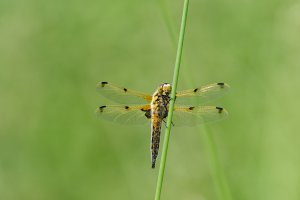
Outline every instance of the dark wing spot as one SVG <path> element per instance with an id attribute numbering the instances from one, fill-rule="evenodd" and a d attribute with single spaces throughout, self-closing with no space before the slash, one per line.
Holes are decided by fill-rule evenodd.
<path id="1" fill-rule="evenodd" d="M 196 107 L 189 107 L 189 110 L 192 110 Z"/>
<path id="2" fill-rule="evenodd" d="M 126 92 L 127 92 L 127 89 L 125 88 L 122 89 Z"/>
<path id="3" fill-rule="evenodd" d="M 101 86 L 103 87 L 107 84 L 109 83 L 107 82 L 101 82 Z"/>
<path id="4" fill-rule="evenodd" d="M 224 85 L 226 84 L 222 83 L 217 83 L 217 85 L 218 85 L 222 88 L 224 88 Z"/>
<path id="5" fill-rule="evenodd" d="M 218 108 L 218 113 L 222 113 L 223 109 L 222 107 L 216 107 L 217 110 Z"/>
<path id="6" fill-rule="evenodd" d="M 125 106 L 125 109 L 128 110 L 129 108 L 129 106 Z"/>
<path id="7" fill-rule="evenodd" d="M 100 106 L 99 108 L 100 112 L 103 112 L 103 109 L 107 106 Z"/>
<path id="8" fill-rule="evenodd" d="M 151 118 L 151 110 L 149 110 L 145 112 L 145 116 L 149 119 Z"/>
<path id="9" fill-rule="evenodd" d="M 141 111 L 145 112 L 145 116 L 149 119 L 151 118 L 151 110 L 149 109 L 147 110 L 142 108 Z"/>
<path id="10" fill-rule="evenodd" d="M 197 88 L 193 90 L 193 92 L 197 92 L 198 90 L 198 88 Z"/>

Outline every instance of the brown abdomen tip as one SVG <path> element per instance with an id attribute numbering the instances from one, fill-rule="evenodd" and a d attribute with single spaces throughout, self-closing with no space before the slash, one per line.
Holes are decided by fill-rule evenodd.
<path id="1" fill-rule="evenodd" d="M 152 169 L 156 168 L 155 167 L 155 163 L 152 163 Z"/>

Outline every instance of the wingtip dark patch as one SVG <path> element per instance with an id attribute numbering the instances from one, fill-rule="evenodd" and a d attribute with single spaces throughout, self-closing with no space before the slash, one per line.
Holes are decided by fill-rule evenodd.
<path id="1" fill-rule="evenodd" d="M 225 84 L 226 83 L 217 83 L 217 85 L 218 85 L 222 88 L 224 88 Z"/>
<path id="2" fill-rule="evenodd" d="M 103 112 L 103 109 L 107 107 L 105 106 L 100 106 L 99 108 L 100 112 Z"/>
<path id="3" fill-rule="evenodd" d="M 107 84 L 109 83 L 107 82 L 101 82 L 101 86 L 103 87 Z"/>
<path id="4" fill-rule="evenodd" d="M 223 112 L 223 108 L 221 107 L 216 107 L 217 110 L 218 108 L 218 113 L 222 113 Z"/>

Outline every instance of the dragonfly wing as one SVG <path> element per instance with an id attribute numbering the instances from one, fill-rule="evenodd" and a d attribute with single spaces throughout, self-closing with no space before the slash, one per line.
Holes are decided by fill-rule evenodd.
<path id="1" fill-rule="evenodd" d="M 176 103 L 195 103 L 195 98 L 191 98 L 194 97 L 198 97 L 198 98 L 200 101 L 200 103 L 206 102 L 217 98 L 223 95 L 227 92 L 228 92 L 230 87 L 228 84 L 224 83 L 214 83 L 208 85 L 193 89 L 186 90 L 178 92 L 177 91 L 176 98 Z M 182 97 L 187 97 L 185 98 L 180 98 Z"/>
<path id="2" fill-rule="evenodd" d="M 112 122 L 116 122 L 120 124 L 144 124 L 151 121 L 147 119 L 151 119 L 150 105 L 138 106 L 130 106 L 112 105 L 109 105 L 105 106 L 101 106 L 96 109 L 96 114 L 98 118 L 102 118 L 108 120 Z"/>
<path id="3" fill-rule="evenodd" d="M 197 125 L 209 122 L 212 122 L 224 119 L 228 116 L 228 113 L 224 108 L 212 106 L 198 106 L 194 107 L 190 106 L 179 106 L 174 108 L 173 121 L 174 125 L 177 126 L 190 126 Z"/>
<path id="4" fill-rule="evenodd" d="M 136 104 L 140 103 L 151 102 L 152 98 L 152 96 L 144 93 L 139 92 L 122 87 L 116 85 L 111 83 L 105 82 L 100 82 L 98 83 L 97 84 L 97 89 L 101 95 L 115 102 L 125 104 Z"/>

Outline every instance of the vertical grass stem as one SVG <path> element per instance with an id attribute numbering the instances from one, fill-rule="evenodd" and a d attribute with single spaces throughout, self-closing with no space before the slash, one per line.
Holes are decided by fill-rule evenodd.
<path id="1" fill-rule="evenodd" d="M 218 195 L 218 199 L 221 200 L 232 200 L 232 198 L 229 186 L 226 178 L 222 168 L 222 163 L 220 162 L 215 142 L 212 136 L 212 132 L 208 130 L 207 126 L 203 125 L 201 131 L 199 131 L 204 133 L 205 144 L 207 145 L 206 150 L 207 148 L 208 157 L 210 158 L 210 162 L 211 170 L 215 185 L 215 188 Z M 173 45 L 175 46 L 175 40 L 173 39 L 175 34 L 173 31 L 172 25 L 168 17 L 168 14 L 165 5 L 165 0 L 159 0 L 160 6 L 162 11 L 162 15 L 165 22 L 168 28 L 169 33 L 172 40 Z M 192 85 L 191 82 L 190 85 Z"/>
<path id="2" fill-rule="evenodd" d="M 171 100 L 169 106 L 169 110 L 167 122 L 167 127 L 165 132 L 165 136 L 163 146 L 159 171 L 156 189 L 155 200 L 160 200 L 165 169 L 167 154 L 170 135 L 170 131 L 172 126 L 172 121 L 175 98 L 178 80 L 181 60 L 183 47 L 185 31 L 187 18 L 188 10 L 189 0 L 185 0 L 184 3 L 181 25 L 179 39 L 177 50 L 176 60 L 175 65 L 173 79 L 172 85 Z"/>

